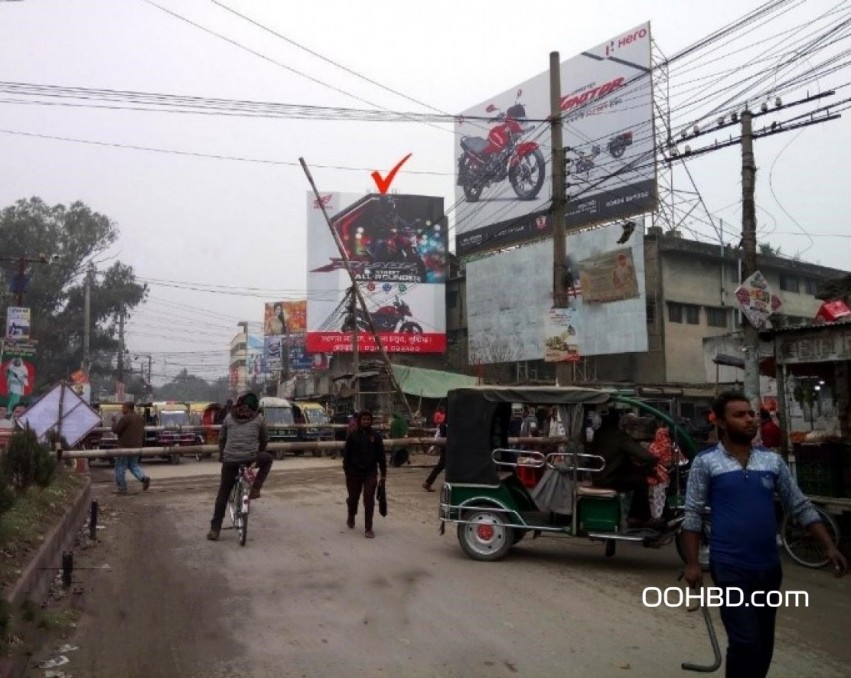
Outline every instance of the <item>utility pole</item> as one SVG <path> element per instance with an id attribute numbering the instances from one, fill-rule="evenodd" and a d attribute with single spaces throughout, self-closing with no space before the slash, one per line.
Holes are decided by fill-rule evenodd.
<path id="1" fill-rule="evenodd" d="M 117 362 L 117 372 L 118 382 L 123 383 L 124 381 L 124 365 L 125 343 L 124 325 L 125 323 L 125 312 L 123 306 L 119 315 L 119 350 Z"/>
<path id="2" fill-rule="evenodd" d="M 552 170 L 552 208 L 553 230 L 553 298 L 555 307 L 562 308 L 567 307 L 567 297 L 565 287 L 566 229 L 566 213 L 567 191 L 565 172 L 565 154 L 563 140 L 563 130 L 561 114 L 561 92 L 559 51 L 550 53 L 551 146 L 552 150 L 551 166 Z"/>
<path id="3" fill-rule="evenodd" d="M 741 115 L 742 173 L 742 230 L 743 264 L 742 281 L 757 271 L 756 218 L 755 209 L 755 179 L 756 169 L 753 148 L 752 113 L 746 109 Z M 756 410 L 760 404 L 759 361 L 759 344 L 758 329 L 748 320 L 744 328 L 745 367 L 744 374 L 744 383 L 745 395 Z"/>
<path id="4" fill-rule="evenodd" d="M 561 105 L 560 59 L 558 51 L 550 52 L 550 102 L 552 194 L 551 212 L 553 223 L 553 308 L 565 308 L 569 305 L 565 286 L 567 270 L 565 265 L 567 256 L 566 235 L 566 217 L 567 195 L 566 167 Z M 575 366 L 571 365 L 574 371 L 568 371 L 563 364 L 556 363 L 556 383 L 561 384 L 575 381 Z"/>
<path id="5" fill-rule="evenodd" d="M 357 308 L 357 298 L 353 284 L 350 293 L 350 299 L 349 310 L 352 326 L 352 352 L 353 360 L 352 362 L 354 390 L 353 396 L 354 410 L 360 412 L 360 387 L 358 373 L 359 375 L 359 331 L 356 314 Z"/>
<path id="6" fill-rule="evenodd" d="M 87 272 L 85 284 L 84 317 L 84 329 L 82 370 L 87 375 L 89 374 L 91 357 L 90 352 L 91 316 L 91 288 L 94 270 L 93 266 L 90 265 Z"/>

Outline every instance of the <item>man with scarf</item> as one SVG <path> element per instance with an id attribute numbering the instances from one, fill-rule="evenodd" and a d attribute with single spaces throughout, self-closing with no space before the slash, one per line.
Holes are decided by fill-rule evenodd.
<path id="1" fill-rule="evenodd" d="M 211 540 L 218 540 L 229 497 L 236 482 L 240 466 L 255 463 L 259 470 L 249 495 L 251 499 L 259 499 L 261 495 L 260 490 L 271 469 L 273 460 L 272 455 L 265 451 L 269 438 L 267 429 L 263 418 L 259 411 L 259 400 L 254 393 L 249 392 L 239 397 L 233 409 L 223 422 L 218 443 L 222 461 L 221 478 L 210 529 L 207 538 Z"/>
<path id="2" fill-rule="evenodd" d="M 347 525 L 350 529 L 354 528 L 361 492 L 363 493 L 365 538 L 374 538 L 373 521 L 377 483 L 385 484 L 387 465 L 382 437 L 372 427 L 373 418 L 371 412 L 364 410 L 358 416 L 358 428 L 347 436 L 343 452 L 343 466 L 348 494 L 347 503 L 348 510 Z"/>

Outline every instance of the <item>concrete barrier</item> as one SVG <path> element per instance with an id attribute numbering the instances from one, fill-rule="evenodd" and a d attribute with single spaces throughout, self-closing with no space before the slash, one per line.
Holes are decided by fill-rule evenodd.
<path id="1" fill-rule="evenodd" d="M 17 582 L 4 592 L 4 597 L 13 608 L 19 607 L 22 602 L 28 599 L 39 604 L 47 593 L 54 578 L 61 569 L 63 552 L 72 549 L 78 531 L 87 519 L 91 501 L 91 485 L 89 477 L 85 477 L 85 483 L 60 522 L 48 534 L 36 553 L 23 570 Z"/>

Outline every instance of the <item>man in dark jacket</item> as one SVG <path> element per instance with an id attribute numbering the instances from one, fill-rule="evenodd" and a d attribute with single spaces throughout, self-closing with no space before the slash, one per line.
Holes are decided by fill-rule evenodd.
<path id="1" fill-rule="evenodd" d="M 604 457 L 605 465 L 603 471 L 592 474 L 592 481 L 595 486 L 607 488 L 622 492 L 633 492 L 629 522 L 633 527 L 650 520 L 647 475 L 655 465 L 655 458 L 627 433 L 619 428 L 620 416 L 616 410 L 612 409 L 602 418 L 600 428 L 595 432 L 591 448 L 591 453 Z"/>
<path id="2" fill-rule="evenodd" d="M 350 529 L 354 528 L 361 492 L 363 492 L 365 538 L 374 538 L 373 521 L 377 483 L 385 483 L 387 467 L 383 441 L 380 435 L 371 428 L 373 419 L 371 412 L 364 410 L 358 415 L 358 428 L 347 436 L 343 452 L 343 467 L 346 479 L 348 512 L 347 525 Z"/>
<path id="3" fill-rule="evenodd" d="M 250 499 L 259 499 L 261 495 L 260 490 L 270 471 L 273 461 L 272 455 L 265 451 L 269 438 L 267 429 L 263 418 L 259 411 L 259 400 L 255 394 L 249 392 L 238 398 L 235 406 L 222 425 L 218 444 L 222 459 L 221 478 L 210 529 L 207 538 L 211 540 L 218 539 L 230 494 L 236 482 L 240 466 L 255 463 L 259 470 L 249 495 Z"/>
<path id="4" fill-rule="evenodd" d="M 111 429 L 117 436 L 117 447 L 127 449 L 142 448 L 144 444 L 145 424 L 141 415 L 135 411 L 134 403 L 129 401 L 122 404 L 122 417 L 112 425 Z M 116 456 L 115 461 L 115 478 L 117 486 L 116 494 L 127 495 L 126 472 L 128 471 L 142 483 L 143 490 L 147 490 L 150 485 L 150 479 L 143 471 L 140 465 L 140 456 Z"/>

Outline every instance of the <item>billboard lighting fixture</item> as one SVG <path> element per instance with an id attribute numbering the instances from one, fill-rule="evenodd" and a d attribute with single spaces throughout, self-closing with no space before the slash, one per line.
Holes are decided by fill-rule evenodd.
<path id="1" fill-rule="evenodd" d="M 700 131 L 699 128 L 699 127 L 696 123 L 693 128 L 693 131 L 695 135 L 698 135 Z"/>
<path id="2" fill-rule="evenodd" d="M 775 107 L 779 108 L 780 107 L 782 106 L 782 101 L 780 97 L 777 97 L 775 100 Z"/>
<path id="3" fill-rule="evenodd" d="M 686 138 L 688 133 L 687 129 L 683 129 L 681 132 L 681 136 L 684 140 Z"/>
<path id="4" fill-rule="evenodd" d="M 690 155 L 691 153 L 691 147 L 688 145 L 686 145 L 684 151 L 685 149 L 685 155 Z"/>
<path id="5" fill-rule="evenodd" d="M 761 110 L 764 114 L 765 113 L 768 111 L 768 104 L 765 102 L 764 101 L 761 105 Z"/>
<path id="6" fill-rule="evenodd" d="M 731 113 L 731 120 L 733 123 L 737 122 L 738 118 L 738 114 L 736 112 L 732 112 L 734 113 Z"/>
<path id="7" fill-rule="evenodd" d="M 717 121 L 717 125 L 720 127 L 723 126 L 724 122 L 724 118 L 723 117 L 719 117 Z"/>

